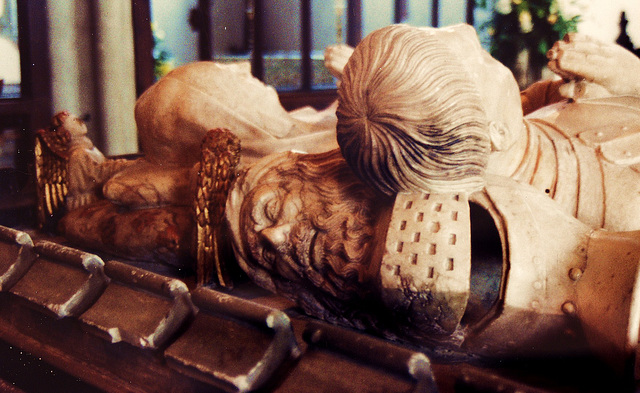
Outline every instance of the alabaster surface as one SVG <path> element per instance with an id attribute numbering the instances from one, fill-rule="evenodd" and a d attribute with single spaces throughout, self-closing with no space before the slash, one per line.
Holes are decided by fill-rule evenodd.
<path id="1" fill-rule="evenodd" d="M 176 268 L 193 268 L 193 236 L 195 225 L 191 207 L 171 206 L 134 210 L 124 209 L 106 200 L 102 200 L 73 210 L 62 217 L 57 229 L 70 241 L 86 248 L 106 253 L 131 260 L 170 266 Z"/>
<path id="2" fill-rule="evenodd" d="M 132 209 L 114 204 L 105 199 L 103 187 L 123 173 L 140 168 L 136 160 L 106 158 L 86 136 L 87 130 L 86 124 L 74 114 L 64 111 L 53 117 L 51 126 L 38 132 L 36 147 L 36 170 L 38 179 L 39 215 L 40 225 L 48 230 L 55 229 L 48 224 L 56 225 L 55 230 L 72 242 L 87 248 L 134 260 L 179 268 L 191 267 L 192 234 L 195 230 L 191 204 L 193 200 L 193 190 L 162 190 L 163 182 L 158 181 L 159 177 L 150 179 L 153 189 L 122 185 L 120 194 L 128 197 L 129 206 L 153 206 L 173 204 L 164 209 Z M 157 195 L 178 195 L 191 201 L 185 205 L 160 199 Z M 189 178 L 188 174 L 175 171 L 171 174 L 176 177 Z M 139 173 L 140 178 L 150 177 L 149 172 Z M 189 198 L 183 194 L 190 192 Z"/>
<path id="3" fill-rule="evenodd" d="M 389 26 L 371 34 L 351 53 L 347 47 L 332 55 L 334 72 L 348 58 L 341 76 L 339 105 L 320 112 L 307 108 L 292 112 L 283 111 L 276 93 L 239 68 L 207 62 L 194 63 L 175 70 L 143 94 L 135 109 L 144 157 L 99 179 L 105 199 L 70 211 L 59 226 L 69 238 L 93 248 L 182 267 L 180 257 L 198 252 L 198 274 L 210 274 L 214 267 L 221 285 L 227 280 L 219 253 L 221 239 L 230 238 L 239 265 L 256 284 L 289 298 L 312 316 L 385 335 L 487 356 L 553 355 L 591 348 L 620 368 L 636 355 L 640 322 L 639 278 L 640 232 L 615 232 L 640 228 L 640 149 L 640 102 L 633 77 L 621 84 L 627 72 L 640 74 L 640 63 L 619 50 L 573 35 L 550 51 L 551 67 L 565 80 L 542 83 L 520 96 L 512 74 L 480 48 L 476 33 L 469 25 L 441 29 Z M 576 59 L 596 53 L 619 58 L 619 72 L 596 73 L 603 63 L 580 69 Z M 92 166 L 74 158 L 80 174 L 92 173 Z M 91 146 L 85 145 L 83 155 L 101 164 L 101 156 L 87 154 Z"/>
<path id="4" fill-rule="evenodd" d="M 582 99 L 571 103 L 563 102 L 534 111 L 524 119 L 525 129 L 518 142 L 505 151 L 492 154 L 489 160 L 488 172 L 505 175 L 524 183 L 530 184 L 557 201 L 562 210 L 595 228 L 605 228 L 611 230 L 636 230 L 640 228 L 640 175 L 638 163 L 640 163 L 640 97 L 625 96 L 594 99 Z"/>
<path id="5" fill-rule="evenodd" d="M 46 214 L 52 214 L 53 210 L 64 205 L 67 209 L 71 210 L 96 201 L 102 197 L 101 189 L 104 183 L 114 174 L 131 164 L 124 160 L 107 159 L 94 145 L 86 135 L 88 130 L 86 124 L 76 116 L 66 111 L 62 111 L 54 116 L 49 127 L 38 131 L 36 141 L 36 173 L 39 187 L 38 191 L 39 197 L 48 207 Z"/>
<path id="6" fill-rule="evenodd" d="M 106 185 L 105 194 L 113 203 L 155 206 L 176 203 L 180 204 L 191 203 L 183 194 L 193 183 L 193 176 L 176 176 L 176 172 L 191 170 L 198 160 L 202 141 L 207 131 L 217 128 L 227 128 L 242 141 L 241 166 L 271 153 L 292 150 L 307 152 L 321 152 L 335 148 L 335 108 L 329 108 L 324 111 L 317 111 L 310 108 L 289 113 L 281 105 L 276 91 L 253 77 L 247 68 L 240 65 L 225 65 L 212 62 L 197 62 L 176 68 L 147 90 L 136 102 L 135 114 L 143 157 L 130 171 L 121 173 Z M 140 198 L 132 195 L 136 188 L 150 191 Z"/>
<path id="7" fill-rule="evenodd" d="M 326 48 L 324 54 L 324 65 L 335 78 L 341 79 L 344 68 L 346 64 L 353 52 L 353 48 L 347 45 L 343 44 L 338 44 L 336 45 L 331 45 Z"/>
<path id="8" fill-rule="evenodd" d="M 640 229 L 639 200 L 636 141 L 640 125 L 636 78 L 626 76 L 640 74 L 640 59 L 618 46 L 599 43 L 579 35 L 570 35 L 550 51 L 551 66 L 564 80 L 538 84 L 519 95 L 512 73 L 481 49 L 473 27 L 462 25 L 439 29 L 395 25 L 373 32 L 355 49 L 343 71 L 339 94 L 337 138 L 342 152 L 350 166 L 363 181 L 389 195 L 402 191 L 458 191 L 470 193 L 482 187 L 485 173 L 507 176 L 534 187 L 558 201 L 563 210 L 593 227 L 619 231 Z M 606 92 L 584 94 L 573 88 L 577 85 L 596 84 L 606 88 Z M 604 66 L 603 55 L 618 59 L 616 73 Z M 576 59 L 599 59 L 585 66 Z M 529 115 L 523 118 L 523 107 Z"/>
<path id="9" fill-rule="evenodd" d="M 130 215 L 148 216 L 141 209 L 178 206 L 193 207 L 198 187 L 197 177 L 202 173 L 199 162 L 205 136 L 210 130 L 222 127 L 229 129 L 242 141 L 242 165 L 274 152 L 293 150 L 319 152 L 335 148 L 335 105 L 321 112 L 311 108 L 303 108 L 289 113 L 281 107 L 276 91 L 254 78 L 245 65 L 222 65 L 211 62 L 199 62 L 178 68 L 150 88 L 138 100 L 135 110 L 143 157 L 133 161 L 107 160 L 86 137 L 86 127 L 81 121 L 71 130 L 80 136 L 72 138 L 68 137 L 58 143 L 65 152 L 64 160 L 53 161 L 44 156 L 40 162 L 53 164 L 45 168 L 43 178 L 60 179 L 60 184 L 47 185 L 42 193 L 45 207 L 50 207 L 47 214 L 41 214 L 43 220 L 66 201 L 68 212 L 105 198 Z M 104 214 L 94 214 L 95 228 L 91 234 L 86 232 L 89 228 L 83 214 L 69 215 L 61 229 L 79 243 L 94 247 L 103 227 L 111 226 L 112 209 L 102 203 Z M 149 245 L 148 255 L 158 255 L 159 260 L 169 259 L 155 252 L 157 248 L 150 235 L 139 243 Z M 126 247 L 121 244 L 113 249 L 121 256 Z M 132 249 L 131 258 L 139 259 L 143 253 Z M 105 241 L 102 249 L 109 249 L 113 242 Z M 135 234 L 122 228 L 121 233 Z M 171 251 L 175 260 L 179 253 Z"/>
<path id="10" fill-rule="evenodd" d="M 240 266 L 260 285 L 294 300 L 311 315 L 335 322 L 368 329 L 414 341 L 449 346 L 485 356 L 555 355 L 593 347 L 607 358 L 620 360 L 635 357 L 639 318 L 637 276 L 640 239 L 638 232 L 618 233 L 592 229 L 560 209 L 557 203 L 532 187 L 502 177 L 488 176 L 485 188 L 474 193 L 400 193 L 390 198 L 375 192 L 349 174 L 339 154 L 307 155 L 289 153 L 267 157 L 254 165 L 238 181 L 228 197 L 227 216 Z M 608 342 L 610 346 L 598 346 L 597 342 Z"/>
<path id="11" fill-rule="evenodd" d="M 350 172 L 338 150 L 322 154 L 310 155 L 289 152 L 267 156 L 255 164 L 238 179 L 230 192 L 226 212 L 239 264 L 252 280 L 265 288 L 293 299 L 310 314 L 328 320 L 353 326 L 364 327 L 381 322 L 374 312 L 379 308 L 371 297 L 378 268 L 372 263 L 373 247 L 378 243 L 376 222 L 392 201 L 364 185 Z"/>
<path id="12" fill-rule="evenodd" d="M 243 161 L 249 162 L 270 153 L 295 149 L 314 152 L 325 151 L 336 146 L 328 135 L 334 132 L 330 129 L 319 129 L 290 115 L 280 104 L 276 91 L 255 78 L 244 68 L 233 65 L 224 65 L 212 62 L 197 62 L 180 67 L 170 73 L 146 91 L 137 101 L 135 112 L 141 146 L 147 160 L 155 164 L 172 165 L 193 165 L 197 160 L 197 153 L 205 133 L 211 129 L 223 127 L 233 131 L 243 142 Z"/>
<path id="13" fill-rule="evenodd" d="M 602 46 L 580 36 L 570 36 L 548 53 L 553 67 L 565 80 L 541 83 L 521 96 L 512 74 L 480 48 L 475 31 L 467 25 L 435 30 L 392 25 L 372 33 L 352 52 L 340 77 L 337 136 L 341 154 L 305 155 L 290 153 L 266 157 L 249 168 L 233 187 L 227 203 L 227 216 L 239 264 L 256 283 L 294 300 L 310 314 L 328 320 L 424 343 L 448 346 L 484 356 L 549 356 L 593 350 L 620 370 L 635 359 L 640 319 L 638 284 L 640 233 L 613 231 L 640 229 L 635 144 L 640 126 L 640 100 L 633 89 L 619 87 L 626 72 L 640 72 L 640 61 L 613 47 L 608 53 L 621 58 L 619 73 L 604 72 L 601 80 L 587 75 L 602 65 L 578 69 L 571 57 L 579 52 L 588 57 Z"/>
<path id="14" fill-rule="evenodd" d="M 123 205 L 132 208 L 140 208 L 166 206 L 190 206 L 193 202 L 193 198 L 195 194 L 195 181 L 197 173 L 197 167 L 168 166 L 166 167 L 153 164 L 144 159 L 139 159 L 136 163 L 115 174 L 105 182 L 102 192 L 105 198 L 119 205 Z M 199 151 L 194 153 L 199 156 Z"/>
<path id="15" fill-rule="evenodd" d="M 640 75 L 637 71 L 639 61 L 637 56 L 625 49 L 617 45 L 607 44 L 583 35 L 572 33 L 560 41 L 556 42 L 548 54 L 550 69 L 563 79 L 570 82 L 561 88 L 563 95 L 569 98 L 599 98 L 603 96 L 618 95 L 627 95 L 640 96 Z"/>

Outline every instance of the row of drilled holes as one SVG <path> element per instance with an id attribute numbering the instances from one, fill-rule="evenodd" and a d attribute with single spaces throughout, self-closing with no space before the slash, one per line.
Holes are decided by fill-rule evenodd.
<path id="1" fill-rule="evenodd" d="M 446 267 L 444 268 L 448 271 L 453 271 L 454 269 L 454 259 L 452 258 L 448 258 L 446 262 Z M 432 266 L 428 266 L 427 278 L 432 279 L 434 278 L 435 272 L 435 268 Z M 411 262 L 413 265 L 417 265 L 418 261 L 417 262 L 418 256 L 417 254 L 412 254 L 411 257 Z M 396 277 L 400 275 L 400 266 L 396 266 L 395 273 Z"/>
<path id="2" fill-rule="evenodd" d="M 424 213 L 419 211 L 416 215 L 415 221 L 418 222 L 423 222 L 424 220 Z M 458 219 L 458 211 L 452 211 L 451 214 L 451 220 L 453 221 L 457 221 Z M 434 211 L 439 212 L 441 211 L 442 205 L 443 204 L 438 204 L 434 206 Z M 401 221 L 401 228 L 399 229 L 403 230 L 406 225 L 406 220 Z"/>
<path id="3" fill-rule="evenodd" d="M 457 234 L 450 234 L 448 242 L 449 245 L 456 245 L 457 239 Z M 436 254 L 436 244 L 430 242 L 428 252 L 431 256 Z M 419 243 L 421 236 L 421 232 L 416 232 L 413 236 L 413 243 Z M 403 251 L 404 246 L 405 242 L 399 241 L 397 244 L 396 251 L 400 253 Z"/>
<path id="4" fill-rule="evenodd" d="M 436 234 L 440 229 L 440 224 L 437 222 L 431 222 L 429 225 L 429 231 Z M 448 258 L 446 264 L 446 271 L 454 271 L 454 258 Z M 436 255 L 436 244 L 430 243 L 428 251 L 429 255 Z M 411 265 L 418 265 L 418 254 L 412 252 L 411 257 Z M 437 203 L 433 205 L 433 211 L 438 212 L 442 211 L 443 203 Z M 455 234 L 451 234 L 449 238 L 449 245 L 456 245 L 457 238 Z M 424 218 L 424 212 L 418 212 L 416 216 L 416 222 L 423 222 Z M 430 266 L 428 269 L 428 278 L 433 278 L 435 273 L 434 267 Z M 421 237 L 420 231 L 413 234 L 413 242 L 419 242 Z M 451 219 L 456 222 L 458 218 L 458 212 L 454 210 L 451 214 Z M 404 219 L 400 224 L 400 231 L 405 230 L 408 222 Z M 404 246 L 404 242 L 398 242 L 397 250 L 400 254 Z M 411 209 L 413 206 L 413 201 L 408 201 L 405 205 L 405 209 Z M 424 194 L 423 199 L 428 200 L 430 196 L 429 194 Z M 455 195 L 453 199 L 459 202 L 459 196 Z M 399 275 L 399 266 L 397 266 L 396 274 Z"/>
<path id="5" fill-rule="evenodd" d="M 429 200 L 430 198 L 430 194 L 423 194 L 422 197 L 423 200 Z M 457 194 L 452 197 L 452 200 L 457 201 L 461 200 L 460 199 L 460 196 Z M 411 201 L 406 202 L 409 204 L 410 204 L 413 202 Z"/>

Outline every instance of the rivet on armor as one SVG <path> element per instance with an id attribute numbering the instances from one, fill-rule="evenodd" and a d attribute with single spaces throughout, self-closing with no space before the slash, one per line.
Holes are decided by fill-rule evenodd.
<path id="1" fill-rule="evenodd" d="M 536 309 L 538 309 L 540 305 L 539 301 L 535 300 L 534 299 L 531 303 L 531 308 Z"/>
<path id="2" fill-rule="evenodd" d="M 571 268 L 569 272 L 569 276 L 573 281 L 577 281 L 581 278 L 583 271 L 579 268 Z"/>
<path id="3" fill-rule="evenodd" d="M 542 282 L 538 281 L 535 281 L 533 284 L 534 289 L 538 290 L 542 289 Z"/>
<path id="4" fill-rule="evenodd" d="M 575 315 L 576 311 L 576 308 L 573 302 L 568 301 L 562 304 L 562 310 L 565 314 L 570 315 Z"/>

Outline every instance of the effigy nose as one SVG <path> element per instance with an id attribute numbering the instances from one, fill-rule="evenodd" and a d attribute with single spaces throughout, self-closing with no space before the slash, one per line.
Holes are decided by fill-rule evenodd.
<path id="1" fill-rule="evenodd" d="M 274 246 L 279 246 L 287 243 L 289 239 L 289 234 L 291 230 L 291 224 L 284 224 L 268 227 L 260 231 L 260 234 Z"/>

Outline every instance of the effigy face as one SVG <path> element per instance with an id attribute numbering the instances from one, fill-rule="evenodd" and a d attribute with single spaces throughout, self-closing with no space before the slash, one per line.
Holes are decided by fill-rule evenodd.
<path id="1" fill-rule="evenodd" d="M 264 263 L 272 267 L 283 262 L 288 266 L 303 265 L 309 266 L 316 263 L 316 256 L 311 253 L 313 249 L 317 255 L 323 247 L 323 240 L 310 222 L 303 217 L 305 210 L 311 209 L 312 201 L 303 201 L 301 193 L 304 185 L 299 181 L 294 181 L 288 184 L 274 189 L 270 184 L 262 185 L 248 195 L 248 206 L 252 206 L 251 211 L 247 213 L 242 222 L 241 229 L 246 235 L 247 245 L 252 254 L 261 256 Z M 308 199 L 315 196 L 307 196 Z"/>
<path id="2" fill-rule="evenodd" d="M 72 139 L 87 135 L 88 130 L 84 121 L 75 115 L 65 111 L 63 111 L 55 116 L 53 122 L 61 124 L 59 126 L 67 130 L 70 134 Z"/>
<path id="3" fill-rule="evenodd" d="M 309 313 L 330 320 L 342 320 L 354 325 L 358 324 L 357 318 L 349 322 L 348 315 L 367 302 L 378 269 L 372 258 L 377 222 L 390 202 L 362 184 L 352 175 L 338 151 L 317 155 L 304 155 L 289 153 L 268 157 L 258 163 L 239 179 L 231 192 L 227 205 L 227 216 L 232 232 L 235 250 L 241 266 L 255 282 L 264 287 L 294 299 Z M 345 301 L 341 306 L 335 299 Z"/>

